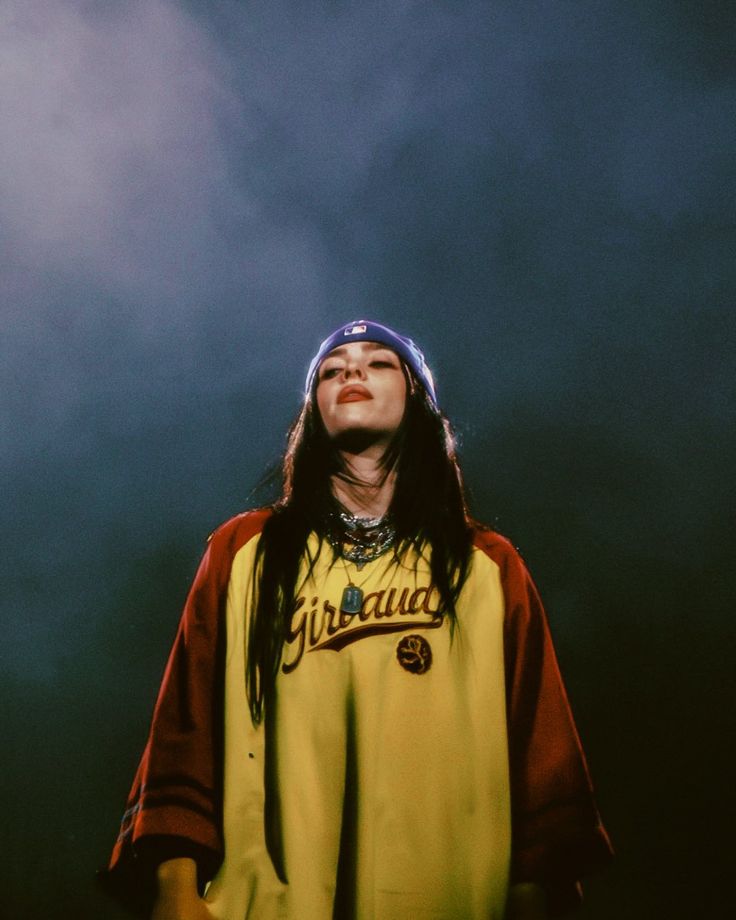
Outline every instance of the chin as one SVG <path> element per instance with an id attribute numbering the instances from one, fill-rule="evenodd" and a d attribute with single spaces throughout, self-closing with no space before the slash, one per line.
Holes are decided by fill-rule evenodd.
<path id="1" fill-rule="evenodd" d="M 384 430 L 373 430 L 362 427 L 348 428 L 334 434 L 332 438 L 333 442 L 338 449 L 347 451 L 351 453 L 359 453 L 379 443 L 386 445 L 392 436 Z"/>

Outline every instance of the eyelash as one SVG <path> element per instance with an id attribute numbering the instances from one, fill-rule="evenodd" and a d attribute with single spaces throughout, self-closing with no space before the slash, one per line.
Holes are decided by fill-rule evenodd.
<path id="1" fill-rule="evenodd" d="M 343 369 L 342 367 L 332 367 L 325 370 L 321 375 L 319 380 L 327 380 L 339 375 Z M 394 363 L 387 360 L 376 359 L 370 362 L 368 366 L 382 368 L 390 368 L 397 369 L 397 367 Z"/>

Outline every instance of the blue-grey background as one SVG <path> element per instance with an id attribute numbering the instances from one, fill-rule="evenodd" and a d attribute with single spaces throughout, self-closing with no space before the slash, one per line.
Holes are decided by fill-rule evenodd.
<path id="1" fill-rule="evenodd" d="M 5 0 L 0 9 L 0 196 L 2 552 L 2 801 L 0 879 L 3 917 L 119 918 L 91 881 L 111 846 L 184 596 L 209 530 L 253 501 L 251 490 L 281 449 L 315 345 L 338 323 L 365 316 L 391 323 L 422 343 L 438 379 L 441 401 L 457 427 L 475 512 L 519 545 L 543 593 L 606 822 L 620 855 L 613 869 L 589 884 L 585 920 L 719 916 L 732 899 L 727 844 L 733 819 L 728 743 L 733 727 L 734 348 L 736 76 L 736 5 L 716 0 L 563 0 L 315 2 Z"/>

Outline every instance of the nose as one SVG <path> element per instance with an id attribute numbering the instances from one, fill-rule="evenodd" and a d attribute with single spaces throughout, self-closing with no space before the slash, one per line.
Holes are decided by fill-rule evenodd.
<path id="1" fill-rule="evenodd" d="M 354 358 L 348 358 L 345 363 L 343 370 L 343 379 L 346 381 L 354 378 L 361 379 L 365 379 L 366 377 L 365 369 L 362 362 L 358 359 Z"/>

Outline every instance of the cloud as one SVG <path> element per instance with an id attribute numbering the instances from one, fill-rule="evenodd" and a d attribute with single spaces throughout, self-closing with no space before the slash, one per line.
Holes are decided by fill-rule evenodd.
<path id="1" fill-rule="evenodd" d="M 125 293 L 164 297 L 181 293 L 180 278 L 208 272 L 200 254 L 217 230 L 218 210 L 248 211 L 247 197 L 228 182 L 227 154 L 218 131 L 218 118 L 226 118 L 238 107 L 218 73 L 218 53 L 203 29 L 173 3 L 153 0 L 101 7 L 87 4 L 11 0 L 2 6 L 2 54 L 0 58 L 0 105 L 4 113 L 4 128 L 0 142 L 0 192 L 3 202 L 3 239 L 19 270 L 75 277 Z"/>
<path id="2" fill-rule="evenodd" d="M 601 419 L 646 459 L 666 452 L 673 482 L 686 466 L 668 446 L 683 441 L 684 418 L 715 427 L 729 410 L 724 342 L 697 332 L 691 305 L 709 303 L 708 325 L 720 329 L 733 270 L 721 266 L 729 235 L 717 229 L 736 120 L 721 117 L 729 103 L 723 80 L 701 81 L 662 64 L 659 23 L 605 1 L 573 16 L 558 4 L 379 2 L 374 4 L 144 0 L 122 4 L 7 0 L 0 13 L 0 106 L 6 114 L 0 147 L 3 337 L 0 341 L 0 450 L 13 490 L 9 518 L 31 540 L 34 509 L 136 535 L 143 525 L 151 538 L 172 525 L 172 513 L 198 523 L 257 478 L 298 402 L 311 349 L 334 324 L 362 314 L 392 322 L 415 336 L 429 353 L 448 407 L 481 448 L 537 409 L 556 427 Z M 706 343 L 709 403 L 691 380 L 702 378 L 703 359 L 687 360 L 693 341 Z M 84 535 L 59 541 L 58 559 L 74 556 Z M 668 41 L 691 41 L 677 22 L 662 33 Z M 22 551 L 14 546 L 6 558 L 12 569 Z M 672 393 L 682 412 L 668 411 Z"/>

